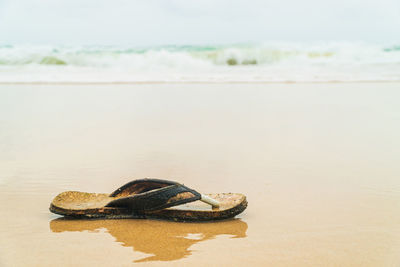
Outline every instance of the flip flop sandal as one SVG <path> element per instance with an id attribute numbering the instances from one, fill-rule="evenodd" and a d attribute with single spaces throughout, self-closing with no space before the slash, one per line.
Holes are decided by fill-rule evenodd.
<path id="1" fill-rule="evenodd" d="M 157 179 L 141 179 L 129 182 L 110 194 L 89 193 L 73 191 L 69 191 L 61 193 L 54 198 L 50 206 L 50 211 L 57 214 L 77 218 L 98 218 L 111 219 L 134 218 L 159 218 L 180 221 L 197 221 L 218 220 L 231 218 L 239 214 L 245 210 L 247 206 L 247 202 L 246 198 L 243 194 L 233 193 L 223 193 L 203 195 L 196 191 L 176 182 Z"/>

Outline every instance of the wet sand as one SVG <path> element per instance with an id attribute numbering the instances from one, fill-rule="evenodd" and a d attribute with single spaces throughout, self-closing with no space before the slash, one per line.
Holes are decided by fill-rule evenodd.
<path id="1" fill-rule="evenodd" d="M 0 85 L 0 209 L 2 213 L 0 224 L 0 266 L 128 266 L 132 264 L 187 266 L 334 266 L 400 266 L 400 83 L 324 83 L 318 84 L 160 84 L 94 85 Z M 129 180 L 144 177 L 178 180 L 203 193 L 239 192 L 247 195 L 249 206 L 237 219 L 213 223 L 181 223 L 153 220 L 66 220 L 47 211 L 51 200 L 59 192 L 70 190 L 105 193 L 110 192 Z"/>

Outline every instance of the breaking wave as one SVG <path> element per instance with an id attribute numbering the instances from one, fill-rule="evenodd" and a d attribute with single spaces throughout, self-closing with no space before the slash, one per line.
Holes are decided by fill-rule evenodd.
<path id="1" fill-rule="evenodd" d="M 400 45 L 387 46 L 367 44 L 343 43 L 303 44 L 275 43 L 268 44 L 217 46 L 170 46 L 141 48 L 121 47 L 89 46 L 76 47 L 72 46 L 14 46 L 8 45 L 0 46 L 0 82 L 124 82 L 147 81 L 327 81 L 368 81 L 375 80 L 400 81 Z"/>

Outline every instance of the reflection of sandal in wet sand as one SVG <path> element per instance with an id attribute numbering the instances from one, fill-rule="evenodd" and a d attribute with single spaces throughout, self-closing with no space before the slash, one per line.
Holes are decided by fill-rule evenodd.
<path id="1" fill-rule="evenodd" d="M 189 220 L 193 221 L 216 220 L 231 218 L 242 212 L 248 206 L 245 195 L 234 193 L 221 193 L 217 194 L 203 195 L 181 184 L 171 181 L 155 179 L 142 179 L 132 181 L 119 188 L 111 194 L 86 193 L 73 191 L 69 191 L 61 193 L 54 198 L 50 206 L 50 211 L 54 213 L 66 216 L 81 218 L 107 218 L 111 219 L 124 218 L 160 218 L 176 220 Z M 206 203 L 197 201 L 198 199 Z"/>
<path id="2" fill-rule="evenodd" d="M 166 221 L 154 220 L 141 221 L 137 220 L 77 220 L 66 218 L 57 218 L 49 222 L 50 230 L 54 233 L 83 232 L 81 238 L 87 238 L 87 233 L 98 234 L 106 233 L 113 236 L 113 240 L 118 244 L 125 247 L 129 247 L 140 254 L 133 257 L 135 262 L 166 261 L 178 260 L 189 256 L 197 251 L 189 248 L 195 244 L 212 240 L 218 237 L 239 239 L 246 237 L 247 228 L 247 224 L 239 219 L 235 219 L 210 223 L 199 223 L 195 222 L 176 225 L 178 224 Z M 65 244 L 67 251 L 69 246 L 74 246 L 73 243 Z M 145 257 L 142 253 L 147 254 Z"/>

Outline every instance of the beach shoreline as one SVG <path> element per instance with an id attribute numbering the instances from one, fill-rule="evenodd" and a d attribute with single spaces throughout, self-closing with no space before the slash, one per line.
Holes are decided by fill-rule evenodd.
<path id="1" fill-rule="evenodd" d="M 211 263 L 220 266 L 397 266 L 400 262 L 400 166 L 399 82 L 364 82 L 224 83 L 204 82 L 97 83 L 56 83 L 0 84 L 0 208 L 7 213 L 0 222 L 0 266 L 111 266 L 128 266 L 132 264 L 171 266 L 182 265 L 202 266 Z M 109 193 L 128 181 L 146 177 L 175 180 L 203 193 L 236 192 L 246 194 L 249 203 L 248 208 L 234 220 L 211 223 L 181 223 L 156 220 L 66 220 L 48 211 L 52 198 L 62 191 L 73 190 L 88 192 Z"/>

